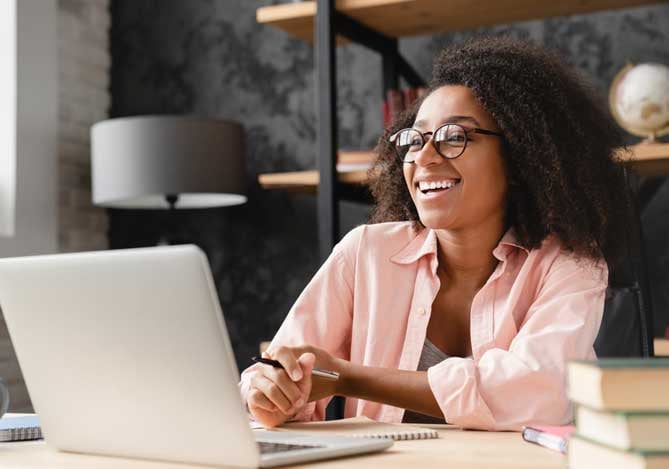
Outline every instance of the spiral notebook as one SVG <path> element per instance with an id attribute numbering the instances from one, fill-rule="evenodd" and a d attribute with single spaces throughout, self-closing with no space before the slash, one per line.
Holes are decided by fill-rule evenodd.
<path id="1" fill-rule="evenodd" d="M 0 419 L 0 442 L 19 441 L 41 439 L 42 435 L 39 421 L 39 417 L 35 415 L 26 415 L 24 416 L 6 416 Z"/>
<path id="2" fill-rule="evenodd" d="M 301 422 L 289 423 L 274 429 L 276 431 L 298 431 L 304 433 L 316 433 L 320 435 L 331 435 L 368 438 L 390 438 L 397 441 L 402 440 L 409 440 L 430 439 L 439 438 L 438 432 L 435 429 L 412 426 L 405 424 L 394 424 L 377 422 L 366 417 L 356 417 L 330 421 L 314 422 Z"/>

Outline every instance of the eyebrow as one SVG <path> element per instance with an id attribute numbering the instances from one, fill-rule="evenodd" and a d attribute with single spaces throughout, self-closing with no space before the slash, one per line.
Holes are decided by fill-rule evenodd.
<path id="1" fill-rule="evenodd" d="M 447 123 L 458 124 L 466 121 L 471 123 L 476 126 L 480 126 L 480 124 L 475 118 L 471 116 L 454 115 L 446 118 L 442 125 Z M 414 122 L 413 127 L 421 127 L 425 126 L 428 122 L 424 119 L 422 119 Z"/>

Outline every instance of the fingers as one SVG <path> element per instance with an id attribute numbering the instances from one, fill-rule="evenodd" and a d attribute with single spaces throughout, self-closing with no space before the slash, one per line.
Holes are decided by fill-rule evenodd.
<path id="1" fill-rule="evenodd" d="M 299 410 L 308 400 L 311 392 L 312 384 L 311 373 L 316 360 L 315 354 L 307 351 L 312 349 L 309 345 L 299 347 L 279 347 L 274 350 L 265 352 L 262 356 L 277 360 L 285 368 L 281 369 L 263 365 L 258 369 L 260 374 L 272 383 L 272 386 L 266 381 L 258 379 L 258 388 L 272 404 L 285 413 Z M 299 379 L 294 378 L 299 375 Z"/>
<path id="2" fill-rule="evenodd" d="M 299 354 L 296 354 L 291 347 L 280 346 L 272 352 L 272 358 L 280 362 L 286 372 L 294 382 L 302 379 L 303 375 L 302 369 L 298 361 Z"/>
<path id="3" fill-rule="evenodd" d="M 251 388 L 256 389 L 265 396 L 266 400 L 258 398 L 253 402 L 258 402 L 260 406 L 264 406 L 269 410 L 271 409 L 267 401 L 284 413 L 289 414 L 294 413 L 306 403 L 307 396 L 294 381 L 293 382 L 284 369 L 277 368 L 267 365 L 259 366 L 255 375 L 251 381 Z M 297 366 L 301 369 L 301 365 L 298 362 Z"/>
<path id="4" fill-rule="evenodd" d="M 313 369 L 316 359 L 315 354 L 310 352 L 305 352 L 300 355 L 298 359 L 298 363 L 299 363 L 302 369 L 305 374 L 310 374 Z"/>
<path id="5" fill-rule="evenodd" d="M 260 390 L 254 389 L 249 395 L 248 402 L 248 410 L 254 420 L 262 424 L 266 428 L 272 428 L 285 422 L 290 416 L 283 413 L 273 404 L 267 398 Z M 270 407 L 268 409 L 262 406 Z"/>
<path id="6" fill-rule="evenodd" d="M 303 395 L 297 383 L 292 381 L 284 370 L 276 368 L 269 368 L 263 373 L 268 379 L 274 383 L 291 403 L 295 407 L 300 407 L 304 402 Z"/>
<path id="7" fill-rule="evenodd" d="M 274 412 L 279 411 L 278 407 L 273 404 L 260 390 L 256 388 L 252 388 L 249 392 L 247 402 L 249 409 L 259 408 L 265 410 L 269 412 Z"/>
<path id="8" fill-rule="evenodd" d="M 295 411 L 294 405 L 276 384 L 266 377 L 262 375 L 259 375 L 253 379 L 252 387 L 261 393 L 275 406 L 282 412 L 285 414 L 289 414 Z"/>
<path id="9" fill-rule="evenodd" d="M 303 372 L 303 379 L 296 383 L 296 384 L 305 400 L 309 395 L 311 391 L 312 385 L 312 377 L 311 373 L 316 359 L 315 354 L 309 352 L 301 354 L 298 360 L 298 364 L 299 364 Z"/>

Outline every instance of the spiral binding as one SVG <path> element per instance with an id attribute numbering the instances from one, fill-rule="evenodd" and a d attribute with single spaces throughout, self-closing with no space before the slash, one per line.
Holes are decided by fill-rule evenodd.
<path id="1" fill-rule="evenodd" d="M 374 438 L 376 439 L 389 438 L 396 441 L 411 440 L 433 439 L 439 437 L 437 430 L 422 429 L 420 430 L 400 431 L 392 433 L 384 433 L 376 434 L 366 433 L 347 435 L 348 436 L 364 438 Z"/>
<path id="2" fill-rule="evenodd" d="M 15 428 L 3 430 L 0 430 L 0 441 L 4 442 L 11 441 L 19 441 L 41 439 L 42 435 L 41 427 L 25 427 L 23 428 Z"/>

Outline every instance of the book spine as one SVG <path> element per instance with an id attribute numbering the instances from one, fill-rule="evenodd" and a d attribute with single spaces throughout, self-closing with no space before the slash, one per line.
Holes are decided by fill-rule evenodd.
<path id="1" fill-rule="evenodd" d="M 403 95 L 400 90 L 392 89 L 387 90 L 387 100 L 389 109 L 390 117 L 391 122 L 402 112 L 404 108 L 404 104 Z"/>
<path id="2" fill-rule="evenodd" d="M 411 106 L 416 100 L 418 96 L 418 92 L 417 88 L 407 88 L 403 90 L 404 100 L 404 108 L 407 108 Z"/>
<path id="3" fill-rule="evenodd" d="M 384 128 L 388 127 L 390 125 L 391 121 L 391 120 L 388 101 L 387 99 L 383 101 L 382 109 L 383 119 L 383 124 Z"/>

